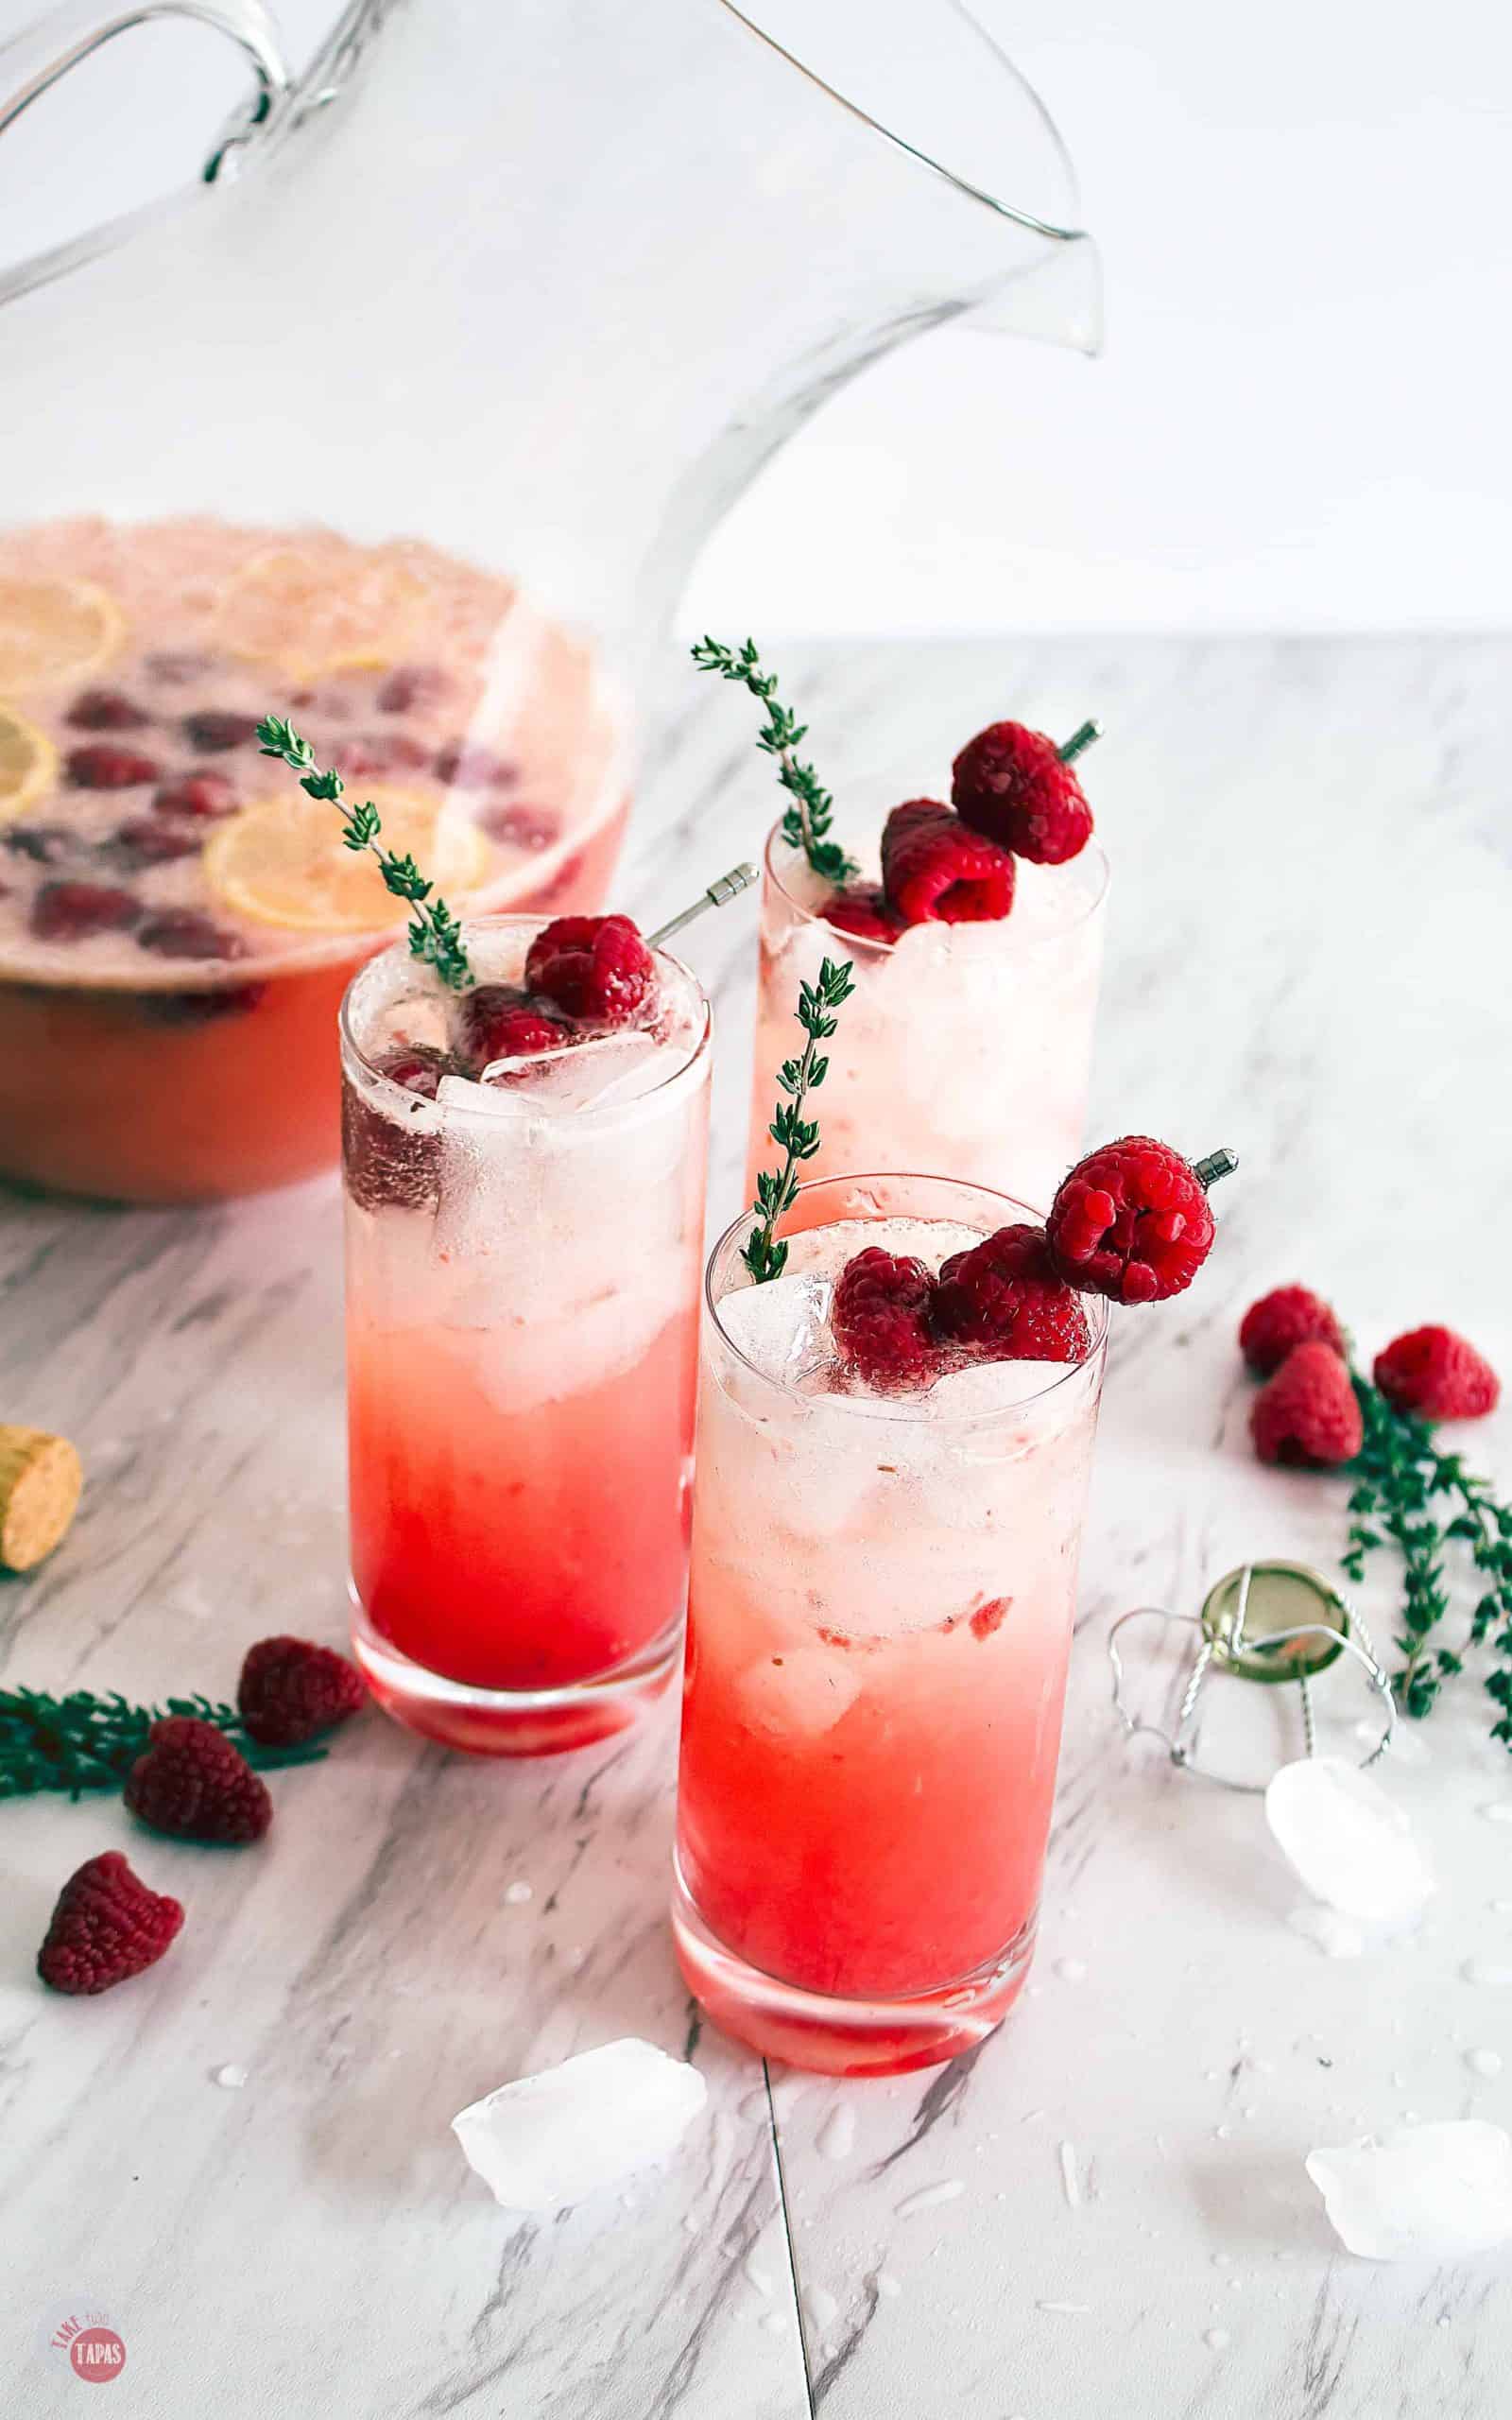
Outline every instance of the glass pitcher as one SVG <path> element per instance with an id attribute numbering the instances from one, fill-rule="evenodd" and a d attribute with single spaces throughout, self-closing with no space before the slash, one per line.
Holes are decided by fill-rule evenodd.
<path id="1" fill-rule="evenodd" d="M 212 147 L 202 185 L 0 275 L 0 374 L 8 440 L 0 464 L 0 1174 L 87 1194 L 157 1201 L 205 1199 L 292 1181 L 335 1156 L 337 1002 L 355 964 L 388 938 L 396 909 L 369 862 L 338 847 L 338 820 L 257 754 L 255 717 L 280 712 L 381 811 L 391 844 L 410 847 L 455 907 L 554 910 L 601 900 L 633 786 L 638 717 L 690 561 L 757 468 L 838 385 L 913 335 L 954 320 L 1091 347 L 1097 336 L 1097 271 L 1055 130 L 988 33 L 955 0 L 355 0 L 298 83 L 257 0 L 73 0 L 0 49 L 0 131 L 77 60 L 145 16 L 192 16 L 239 42 L 256 79 L 247 109 Z"/>

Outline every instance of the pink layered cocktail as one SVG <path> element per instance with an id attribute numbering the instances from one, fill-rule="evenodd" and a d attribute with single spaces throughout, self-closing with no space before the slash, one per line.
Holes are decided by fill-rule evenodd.
<path id="1" fill-rule="evenodd" d="M 587 649 L 536 614 L 509 580 L 415 542 L 358 546 L 318 528 L 274 532 L 206 517 L 130 525 L 94 516 L 0 533 L 0 1175 L 82 1193 L 154 1201 L 194 1201 L 281 1184 L 334 1161 L 339 1085 L 331 1030 L 352 972 L 392 933 L 401 912 L 362 860 L 342 856 L 338 820 L 259 755 L 255 724 L 266 712 L 292 715 L 324 764 L 382 802 L 386 830 L 444 880 L 454 905 L 541 911 L 598 904 L 612 868 L 627 796 L 617 724 Z"/>
<path id="2" fill-rule="evenodd" d="M 1011 913 L 981 921 L 926 920 L 891 931 L 886 919 L 839 908 L 835 894 L 777 828 L 766 844 L 761 918 L 761 949 L 747 1181 L 771 1154 L 766 1133 L 778 1067 L 791 1049 L 792 1003 L 800 980 L 814 980 L 824 957 L 851 962 L 856 991 L 846 1008 L 844 1049 L 833 1056 L 826 1088 L 819 1152 L 804 1172 L 815 1178 L 860 1167 L 940 1170 L 1033 1201 L 1047 1201 L 1079 1146 L 1086 1108 L 1101 964 L 1108 866 L 1095 840 L 1068 864 L 1018 863 Z M 865 868 L 876 869 L 878 832 L 858 834 L 851 817 L 843 837 Z"/>
<path id="3" fill-rule="evenodd" d="M 449 1001 L 396 950 L 374 961 L 354 981 L 343 1017 L 352 1546 L 356 1651 L 379 1698 L 403 1720 L 451 1745 L 507 1754 L 574 1746 L 619 1727 L 669 1680 L 678 1653 L 686 1574 L 709 1072 L 708 1009 L 695 979 L 664 952 L 655 955 L 655 987 L 633 1026 L 554 1036 L 525 1001 L 524 967 L 536 920 L 499 919 L 465 928 L 479 988 Z"/>
<path id="4" fill-rule="evenodd" d="M 936 1368 L 891 1386 L 847 1364 L 834 1283 L 864 1250 L 917 1258 L 929 1273 L 1027 1213 L 981 1186 L 883 1175 L 827 1181 L 799 1192 L 782 1276 L 752 1287 L 739 1263 L 748 1212 L 715 1249 L 708 1277 L 679 1811 L 675 1934 L 688 1983 L 719 2024 L 767 2054 L 837 2072 L 890 2071 L 939 2060 L 983 2038 L 1015 1997 L 1029 1962 L 1051 1811 L 1082 1525 L 1104 1357 L 1105 1305 L 1068 1298 L 1066 1341 L 1033 1340 L 1074 1358 L 987 1359 L 947 1350 Z"/>

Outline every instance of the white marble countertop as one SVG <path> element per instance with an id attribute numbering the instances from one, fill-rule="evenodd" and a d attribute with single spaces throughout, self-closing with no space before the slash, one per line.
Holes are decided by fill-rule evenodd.
<path id="1" fill-rule="evenodd" d="M 0 1807 L 0 2137 L 7 2247 L 4 2410 L 25 2420 L 76 2410 L 79 2384 L 33 2341 L 48 2313 L 81 2297 L 107 2308 L 129 2353 L 110 2409 L 166 2420 L 1319 2420 L 1501 2413 L 1512 2347 L 1512 2261 L 1381 2267 L 1344 2255 L 1301 2169 L 1306 2151 L 1418 2114 L 1512 2118 L 1512 1991 L 1465 1977 L 1471 1959 L 1512 1966 L 1512 1827 L 1484 1819 L 1512 1783 L 1469 1681 L 1387 1776 L 1434 1852 L 1444 1887 L 1415 1941 L 1332 1960 L 1285 1923 L 1297 1897 L 1252 1801 L 1202 1786 L 1113 1727 L 1103 1643 L 1111 1617 L 1137 1601 L 1188 1609 L 1246 1552 L 1330 1559 L 1344 1515 L 1338 1482 L 1261 1473 L 1248 1457 L 1233 1327 L 1257 1290 L 1299 1276 L 1335 1296 L 1366 1350 L 1425 1318 L 1459 1322 L 1512 1370 L 1505 1235 L 1512 646 L 1471 641 L 1105 641 L 772 648 L 833 787 L 903 796 L 939 786 L 953 741 L 1005 705 L 1052 729 L 1104 716 L 1094 790 L 1116 879 L 1091 1127 L 1240 1150 L 1216 1256 L 1193 1296 L 1119 1323 L 1104 1411 L 1040 1957 L 1027 1997 L 979 2054 L 924 2077 L 847 2085 L 774 2072 L 699 2024 L 678 1979 L 663 1922 L 675 1745 L 671 1709 L 628 1744 L 540 1764 L 470 1764 L 367 1718 L 323 1764 L 274 1778 L 279 1818 L 265 1847 L 229 1856 L 134 1838 L 141 1864 L 189 1905 L 184 1939 L 152 1976 L 99 2001 L 44 1995 L 31 1966 L 56 1889 L 84 1857 L 133 1840 L 118 1804 L 32 1799 Z M 90 1482 L 72 1537 L 29 1581 L 0 1583 L 6 1681 L 230 1695 L 245 1644 L 274 1628 L 340 1639 L 344 1616 L 339 1274 L 334 1183 L 197 1216 L 7 1202 L 0 1218 L 0 1403 L 80 1443 Z M 709 2079 L 710 2107 L 665 2174 L 550 2222 L 511 2220 L 461 2162 L 453 2113 L 507 2078 L 627 2032 L 691 2055 Z M 691 675 L 637 822 L 623 897 L 649 916 L 754 843 L 773 804 L 743 700 Z M 714 1202 L 733 1207 L 750 1007 L 750 926 L 733 910 L 696 936 L 725 1028 Z M 1512 1417 L 1473 1436 L 1476 1458 L 1512 1466 Z M 1478 2076 L 1474 2049 L 1503 2049 L 1508 2072 Z"/>

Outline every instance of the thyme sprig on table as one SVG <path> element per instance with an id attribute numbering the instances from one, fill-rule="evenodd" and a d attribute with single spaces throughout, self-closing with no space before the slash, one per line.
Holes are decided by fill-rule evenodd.
<path id="1" fill-rule="evenodd" d="M 1349 1525 L 1342 1566 L 1351 1581 L 1362 1581 L 1368 1557 L 1390 1543 L 1403 1559 L 1401 1629 L 1393 1643 L 1404 1659 L 1391 1684 L 1399 1705 L 1406 1715 L 1420 1720 L 1431 1711 L 1444 1685 L 1464 1672 L 1467 1651 L 1489 1646 L 1495 1658 L 1483 1685 L 1499 1712 L 1490 1735 L 1512 1750 L 1512 1505 L 1499 1502 L 1489 1483 L 1468 1469 L 1460 1453 L 1441 1451 L 1430 1424 L 1396 1407 L 1369 1381 L 1351 1369 L 1351 1380 L 1364 1421 L 1364 1443 L 1350 1469 Z M 1483 1588 L 1463 1634 L 1453 1647 L 1440 1644 L 1452 1603 L 1445 1558 L 1452 1541 L 1465 1544 Z"/>
<path id="2" fill-rule="evenodd" d="M 434 968 L 441 982 L 453 990 L 463 990 L 473 978 L 457 919 L 439 897 L 433 897 L 433 883 L 422 875 L 411 853 L 398 854 L 380 846 L 381 820 L 373 802 L 352 803 L 346 797 L 343 778 L 334 769 L 318 769 L 311 746 L 287 720 L 269 714 L 256 727 L 261 754 L 280 760 L 301 775 L 301 786 L 310 798 L 334 804 L 344 820 L 343 845 L 353 851 L 369 850 L 378 862 L 387 890 L 417 910 L 407 931 L 411 956 Z"/>
<path id="3" fill-rule="evenodd" d="M 690 650 L 696 666 L 745 686 L 766 710 L 766 719 L 756 745 L 778 761 L 778 780 L 793 803 L 783 811 L 782 837 L 793 849 L 801 849 L 815 873 L 837 887 L 859 872 L 858 866 L 829 836 L 833 819 L 833 798 L 821 786 L 811 765 L 799 761 L 795 753 L 809 730 L 777 697 L 777 676 L 763 672 L 755 642 L 747 637 L 739 649 L 731 649 L 707 635 Z"/>
<path id="4" fill-rule="evenodd" d="M 163 1705 L 136 1706 L 116 1692 L 101 1696 L 82 1689 L 59 1697 L 23 1687 L 0 1690 L 0 1799 L 49 1791 L 65 1792 L 76 1801 L 85 1791 L 121 1789 L 137 1758 L 146 1752 L 152 1724 L 169 1715 L 189 1716 L 210 1723 L 232 1738 L 250 1766 L 265 1771 L 318 1760 L 327 1751 L 316 1743 L 280 1748 L 262 1746 L 246 1733 L 237 1708 L 198 1696 L 168 1699 Z"/>
<path id="5" fill-rule="evenodd" d="M 784 1155 L 780 1168 L 757 1173 L 754 1211 L 757 1222 L 740 1255 L 755 1283 L 765 1283 L 781 1275 L 788 1257 L 788 1242 L 775 1238 L 775 1225 L 796 1199 L 800 1165 L 814 1156 L 818 1147 L 819 1124 L 802 1115 L 809 1096 L 823 1083 L 830 1061 L 818 1053 L 818 1045 L 832 1038 L 838 1023 L 834 1013 L 854 990 L 851 961 L 822 960 L 817 985 L 801 982 L 796 1014 L 807 1039 L 801 1055 L 785 1061 L 778 1071 L 778 1083 L 786 1098 L 779 1102 L 767 1132 Z"/>

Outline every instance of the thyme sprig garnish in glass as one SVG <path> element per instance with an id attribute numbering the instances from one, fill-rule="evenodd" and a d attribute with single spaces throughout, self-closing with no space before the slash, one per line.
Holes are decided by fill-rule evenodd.
<path id="1" fill-rule="evenodd" d="M 780 1277 L 788 1258 L 788 1243 L 775 1237 L 775 1226 L 796 1198 L 800 1166 L 817 1152 L 819 1123 L 803 1115 L 809 1096 L 822 1084 L 830 1063 L 817 1048 L 836 1032 L 836 1011 L 854 990 L 851 962 L 823 959 L 816 986 L 801 982 L 796 1014 L 807 1039 L 801 1055 L 785 1061 L 778 1072 L 778 1085 L 787 1098 L 778 1104 L 767 1132 L 784 1156 L 779 1169 L 761 1171 L 756 1178 L 754 1213 L 757 1222 L 740 1256 L 756 1284 Z"/>
<path id="2" fill-rule="evenodd" d="M 433 883 L 422 875 L 411 853 L 399 855 L 379 845 L 381 820 L 373 802 L 352 803 L 347 799 L 343 778 L 335 770 L 317 768 L 313 750 L 287 720 L 269 714 L 256 727 L 261 754 L 282 761 L 301 776 L 301 786 L 310 798 L 334 804 L 344 820 L 343 845 L 353 851 L 368 850 L 377 860 L 387 890 L 417 910 L 407 929 L 411 956 L 433 968 L 443 985 L 460 991 L 474 979 L 462 940 L 459 921 L 433 891 Z"/>
<path id="3" fill-rule="evenodd" d="M 101 1696 L 81 1689 L 60 1697 L 26 1688 L 0 1689 L 0 1799 L 49 1791 L 65 1792 L 76 1801 L 85 1791 L 121 1789 L 136 1760 L 146 1752 L 152 1724 L 169 1715 L 190 1716 L 210 1723 L 232 1738 L 250 1766 L 263 1771 L 318 1760 L 327 1753 L 323 1746 L 308 1743 L 294 1747 L 263 1747 L 246 1733 L 237 1708 L 198 1696 L 168 1699 L 163 1705 L 134 1706 L 117 1692 Z"/>
<path id="4" fill-rule="evenodd" d="M 813 871 L 828 883 L 838 887 L 859 872 L 858 866 L 829 836 L 833 819 L 833 798 L 821 786 L 811 765 L 799 761 L 795 753 L 809 730 L 777 697 L 777 676 L 764 672 L 754 641 L 747 637 L 739 649 L 731 649 L 707 635 L 690 650 L 696 666 L 743 685 L 766 710 L 766 719 L 755 744 L 778 762 L 778 780 L 792 801 L 782 816 L 782 835 L 790 847 L 802 850 Z"/>
<path id="5" fill-rule="evenodd" d="M 1396 1546 L 1404 1565 L 1400 1630 L 1393 1643 L 1405 1660 L 1392 1678 L 1395 1699 L 1405 1715 L 1420 1720 L 1431 1711 L 1443 1686 L 1464 1671 L 1467 1652 L 1490 1645 L 1495 1661 L 1483 1685 L 1499 1711 L 1490 1735 L 1512 1750 L 1512 1506 L 1499 1502 L 1488 1483 L 1468 1469 L 1460 1453 L 1441 1451 L 1430 1423 L 1396 1407 L 1368 1380 L 1353 1368 L 1349 1374 L 1364 1423 L 1364 1443 L 1350 1469 L 1349 1525 L 1342 1566 L 1351 1581 L 1362 1581 L 1368 1557 L 1388 1545 Z M 1452 1541 L 1466 1545 L 1482 1589 L 1457 1646 L 1440 1644 L 1452 1601 L 1445 1558 Z"/>

